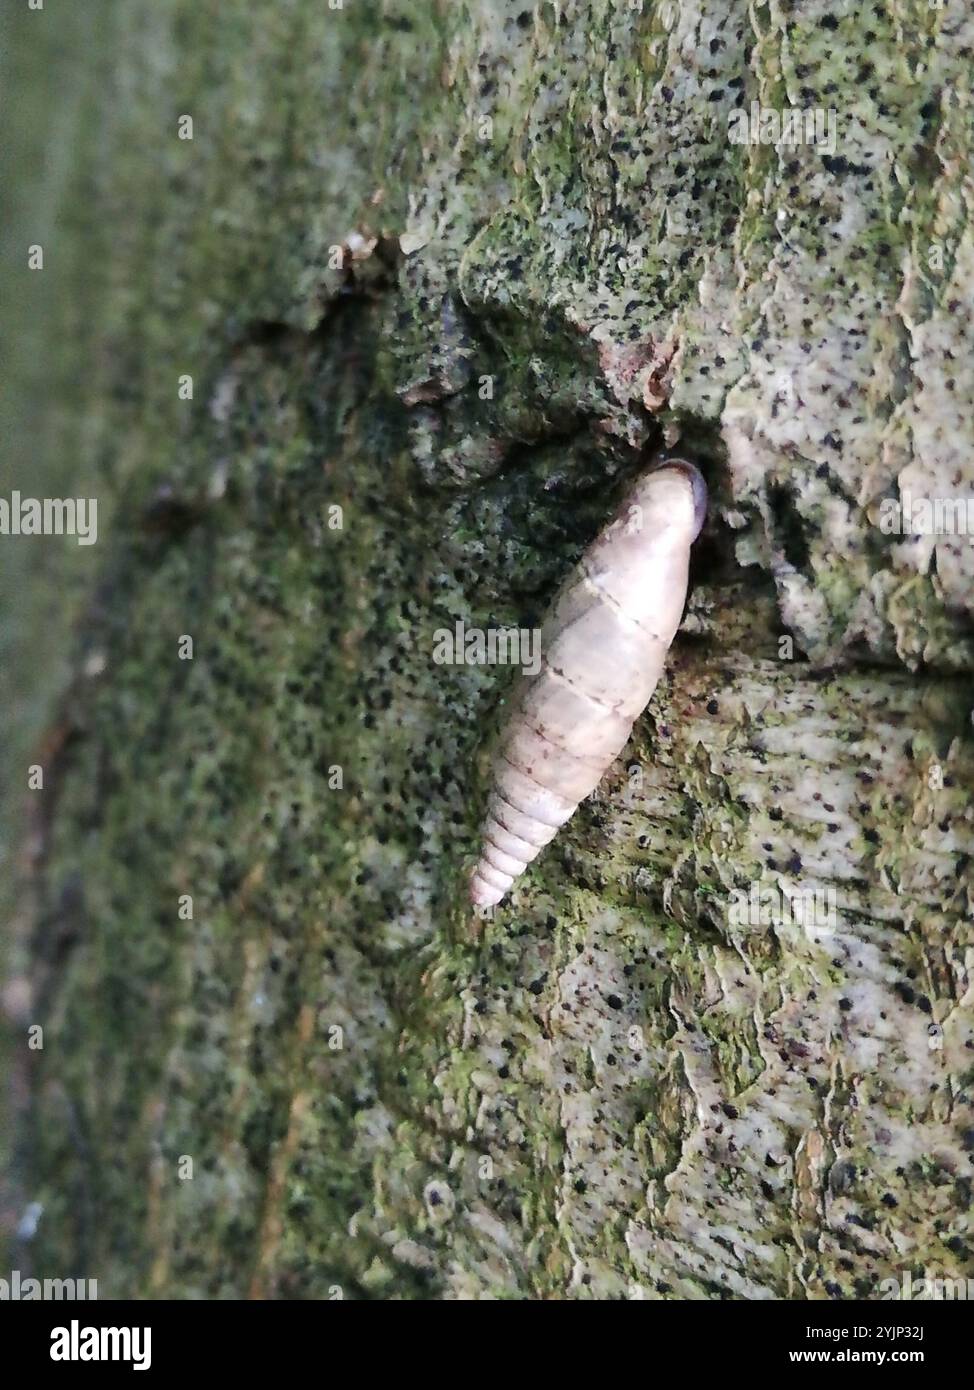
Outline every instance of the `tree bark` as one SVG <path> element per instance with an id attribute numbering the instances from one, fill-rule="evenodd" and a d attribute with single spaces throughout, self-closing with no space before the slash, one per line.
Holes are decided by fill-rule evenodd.
<path id="1" fill-rule="evenodd" d="M 32 285 L 22 291 L 15 383 L 49 402 L 56 425 L 17 458 L 50 488 L 67 474 L 100 500 L 100 544 L 31 581 L 49 606 L 59 566 L 84 598 L 65 687 L 42 737 L 25 717 L 9 751 L 15 788 L 41 763 L 45 788 L 16 803 L 23 848 L 7 991 L 19 1132 L 11 1213 L 39 1203 L 18 1267 L 98 1279 L 101 1297 L 496 1298 L 882 1298 L 893 1279 L 972 1275 L 970 1212 L 974 1148 L 971 669 L 974 556 L 969 535 L 892 533 L 906 499 L 974 496 L 972 17 L 964 0 L 857 7 L 843 0 L 432 4 L 298 1 L 240 9 L 193 0 L 104 0 L 20 15 L 11 24 L 43 137 L 44 173 L 20 219 L 49 253 L 52 305 L 31 337 Z M 625 755 L 489 921 L 477 921 L 464 898 L 509 671 L 431 661 L 437 628 L 536 625 L 563 575 L 656 448 L 696 458 L 710 482 L 711 515 L 694 555 L 688 612 L 664 678 Z M 732 142 L 753 102 L 765 112 L 820 111 L 820 141 Z M 49 710 L 61 674 L 54 657 L 38 668 L 34 699 Z M 23 686 L 33 636 L 22 616 L 10 670 Z M 57 96 L 82 49 L 89 75 Z"/>

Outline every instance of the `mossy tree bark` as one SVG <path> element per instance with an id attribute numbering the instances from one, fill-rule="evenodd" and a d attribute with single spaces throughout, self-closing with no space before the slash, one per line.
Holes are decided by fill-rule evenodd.
<path id="1" fill-rule="evenodd" d="M 102 501 L 103 535 L 86 559 L 72 681 L 40 746 L 46 787 L 32 802 L 7 1008 L 29 1087 L 18 1172 L 23 1198 L 44 1208 L 20 1268 L 98 1278 L 101 1295 L 305 1297 L 880 1297 L 884 1278 L 970 1274 L 974 1063 L 971 774 L 972 550 L 968 537 L 888 535 L 884 502 L 972 493 L 973 25 L 965 0 L 746 4 L 743 0 L 432 3 L 303 0 L 243 8 L 189 0 L 103 0 L 17 16 L 13 36 L 56 107 L 58 77 L 86 47 L 92 75 L 48 133 L 46 198 L 35 209 L 63 313 L 44 340 L 61 424 L 33 467 L 68 458 Z M 478 936 L 462 882 L 483 810 L 485 751 L 508 689 L 504 671 L 431 662 L 436 628 L 531 624 L 649 450 L 678 443 L 705 467 L 714 500 L 670 670 L 623 759 Z M 834 112 L 835 145 L 731 143 L 729 127 L 750 105 Z M 796 892 L 832 909 L 813 920 L 788 909 Z M 31 1023 L 44 1026 L 43 1052 L 20 1046 Z"/>

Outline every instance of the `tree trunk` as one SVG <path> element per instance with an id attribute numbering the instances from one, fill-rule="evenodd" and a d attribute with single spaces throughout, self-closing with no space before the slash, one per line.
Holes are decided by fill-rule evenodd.
<path id="1" fill-rule="evenodd" d="M 15 1267 L 97 1279 L 100 1296 L 408 1298 L 881 1298 L 902 1278 L 970 1274 L 974 1070 L 970 675 L 974 660 L 974 549 L 942 508 L 974 493 L 972 18 L 965 1 L 746 5 L 743 0 L 432 3 L 300 0 L 244 8 L 190 0 L 102 0 L 13 16 L 23 196 L 16 210 L 13 488 L 98 497 L 99 544 L 39 538 L 12 619 L 8 813 L 22 843 L 6 991 L 19 1143 L 6 1203 Z M 624 487 L 661 445 L 696 458 L 711 485 L 711 514 L 694 554 L 688 612 L 662 684 L 621 760 L 488 922 L 466 907 L 464 877 L 477 846 L 492 731 L 503 717 L 510 671 L 432 662 L 437 629 L 532 626 Z M 896 534 L 917 499 L 942 503 L 937 533 Z M 27 567 L 27 541 L 1 538 L 12 565 Z M 23 270 L 32 243 L 44 244 L 44 274 Z"/>

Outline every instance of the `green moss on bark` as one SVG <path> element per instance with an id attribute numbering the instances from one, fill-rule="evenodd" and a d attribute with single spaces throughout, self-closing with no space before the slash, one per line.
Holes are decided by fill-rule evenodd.
<path id="1" fill-rule="evenodd" d="M 956 162 L 969 152 L 969 20 L 957 11 L 897 6 L 865 35 L 840 5 L 839 26 L 726 0 L 691 6 L 382 5 L 233 7 L 154 0 L 18 22 L 17 41 L 61 72 L 71 48 L 97 34 L 103 56 L 66 137 L 77 167 L 59 183 L 61 207 L 85 215 L 60 242 L 52 209 L 42 232 L 63 259 L 60 299 L 77 332 L 57 334 L 58 389 L 93 362 L 85 390 L 59 398 L 78 471 L 103 497 L 106 527 L 58 717 L 21 905 L 29 994 L 12 993 L 15 1055 L 28 1022 L 43 1021 L 19 1166 L 20 1196 L 44 1206 L 35 1240 L 13 1263 L 98 1278 L 101 1296 L 460 1297 L 876 1297 L 879 1280 L 908 1268 L 957 1278 L 968 1269 L 971 1162 L 969 571 L 956 547 L 904 545 L 875 526 L 875 506 L 897 486 L 970 486 L 969 320 L 955 300 L 970 261 L 970 189 Z M 715 506 L 695 563 L 692 606 L 663 686 L 620 763 L 479 936 L 463 902 L 462 872 L 483 807 L 486 733 L 502 716 L 507 672 L 431 663 L 436 628 L 533 623 L 647 446 L 681 439 L 709 469 Z M 838 155 L 727 144 L 728 113 L 755 100 L 838 107 L 845 123 Z M 336 271 L 329 250 L 356 232 L 383 238 L 371 259 Z M 778 897 L 767 921 L 737 922 L 729 905 L 751 886 Z M 832 891 L 828 921 L 795 921 L 789 894 Z M 935 280 L 926 258 L 933 228 L 948 252 Z M 57 448 L 47 439 L 36 465 L 53 487 Z"/>

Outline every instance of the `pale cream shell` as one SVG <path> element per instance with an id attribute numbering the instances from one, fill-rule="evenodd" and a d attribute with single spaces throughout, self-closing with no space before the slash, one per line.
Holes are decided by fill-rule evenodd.
<path id="1" fill-rule="evenodd" d="M 483 852 L 470 880 L 470 899 L 481 907 L 499 903 L 519 875 L 595 787 L 628 741 L 634 721 L 651 699 L 684 610 L 691 545 L 702 525 L 707 490 L 696 467 L 682 460 L 669 460 L 642 477 L 615 517 L 590 546 L 557 595 L 541 632 L 542 661 L 537 675 L 522 678 L 494 763 L 494 786 L 483 831 Z"/>

